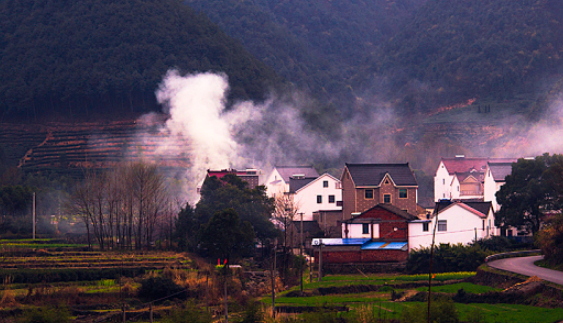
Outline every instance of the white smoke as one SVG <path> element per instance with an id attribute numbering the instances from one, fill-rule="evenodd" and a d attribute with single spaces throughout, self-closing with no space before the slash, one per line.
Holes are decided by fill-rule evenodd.
<path id="1" fill-rule="evenodd" d="M 261 169 L 266 174 L 274 165 L 307 165 L 334 160 L 341 161 L 343 151 L 361 151 L 363 156 L 377 155 L 383 156 L 382 152 L 373 147 L 369 135 L 383 131 L 381 125 L 387 123 L 393 116 L 389 109 L 384 113 L 371 113 L 362 117 L 352 118 L 335 129 L 328 129 L 323 133 L 311 128 L 302 116 L 303 106 L 311 103 L 298 96 L 282 100 L 274 96 L 260 104 L 248 101 L 237 103 L 227 111 L 225 104 L 229 86 L 226 76 L 210 73 L 194 74 L 181 76 L 175 69 L 166 74 L 156 93 L 157 100 L 163 107 L 166 119 L 155 135 L 143 134 L 145 142 L 158 142 L 156 155 L 167 156 L 178 153 L 176 150 L 188 143 L 189 151 L 185 156 L 191 165 L 183 175 L 185 199 L 191 203 L 197 202 L 196 187 L 202 183 L 208 169 L 224 169 L 228 168 L 243 169 L 249 167 Z M 155 115 L 145 115 L 143 119 L 155 119 Z M 371 152 L 366 151 L 367 146 L 371 148 Z"/>

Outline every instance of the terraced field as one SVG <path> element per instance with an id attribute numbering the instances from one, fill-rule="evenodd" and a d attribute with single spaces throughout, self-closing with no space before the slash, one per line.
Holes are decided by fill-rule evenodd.
<path id="1" fill-rule="evenodd" d="M 158 160 L 161 167 L 176 168 L 185 168 L 189 166 L 189 143 L 179 137 L 172 142 L 168 142 L 164 150 L 162 143 L 165 135 L 159 130 L 162 120 L 144 122 L 132 120 L 109 122 L 68 124 L 64 123 L 30 124 L 0 124 L 0 148 L 7 164 L 18 167 L 26 171 L 53 170 L 69 173 L 84 169 L 100 169 L 111 168 L 124 161 L 137 161 L 141 159 L 149 159 Z"/>

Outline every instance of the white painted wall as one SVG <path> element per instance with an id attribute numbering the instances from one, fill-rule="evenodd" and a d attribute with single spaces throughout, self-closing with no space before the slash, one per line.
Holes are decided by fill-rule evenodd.
<path id="1" fill-rule="evenodd" d="M 275 167 L 270 174 L 269 174 L 264 183 L 268 197 L 272 198 L 281 194 L 285 192 L 289 192 L 289 183 L 284 182 L 283 178 Z"/>
<path id="2" fill-rule="evenodd" d="M 305 221 L 309 221 L 313 220 L 312 213 L 321 210 L 325 211 L 342 210 L 342 206 L 337 206 L 337 201 L 342 201 L 342 190 L 340 189 L 339 180 L 326 173 L 325 173 L 297 191 L 294 196 L 294 203 L 299 206 L 298 212 L 304 212 L 303 218 Z M 317 204 L 317 195 L 321 195 L 322 202 Z M 329 199 L 330 195 L 334 196 L 334 202 L 330 204 Z M 328 181 L 328 187 L 323 186 L 323 181 Z"/>
<path id="3" fill-rule="evenodd" d="M 436 202 L 442 199 L 451 199 L 451 184 L 454 176 L 450 176 L 443 162 L 441 161 L 436 172 L 434 179 L 434 190 L 435 194 L 434 198 Z"/>
<path id="4" fill-rule="evenodd" d="M 429 226 L 429 232 L 422 232 L 423 223 L 417 222 L 413 222 L 409 223 L 409 249 L 414 249 L 422 247 L 430 247 L 432 242 L 432 233 L 436 224 L 436 219 L 441 220 L 446 220 L 447 226 L 447 231 L 440 231 L 436 230 L 435 244 L 445 243 L 456 244 L 461 243 L 465 245 L 474 241 L 477 231 L 477 239 L 481 239 L 496 235 L 498 230 L 494 225 L 494 214 L 491 210 L 485 219 L 482 218 L 457 204 L 453 204 L 439 213 L 438 217 L 433 217 Z M 483 230 L 483 220 L 485 220 L 485 226 Z"/>
<path id="5" fill-rule="evenodd" d="M 363 224 L 359 223 L 354 223 L 356 224 L 347 224 L 348 230 L 348 238 L 371 238 L 371 231 L 373 226 L 374 235 L 372 236 L 375 238 L 379 238 L 379 224 L 376 223 L 372 224 L 368 224 L 368 226 L 369 230 L 367 234 L 363 234 Z M 342 237 L 346 237 L 346 224 L 342 224 Z"/>
<path id="6" fill-rule="evenodd" d="M 497 202 L 496 198 L 496 194 L 504 184 L 506 182 L 499 182 L 495 181 L 493 176 L 488 166 L 487 169 L 484 182 L 484 201 L 488 201 L 492 202 L 493 208 L 495 212 L 501 208 Z"/>

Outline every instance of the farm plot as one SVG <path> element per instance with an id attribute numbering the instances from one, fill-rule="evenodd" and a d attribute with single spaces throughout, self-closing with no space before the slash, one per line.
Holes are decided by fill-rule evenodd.
<path id="1" fill-rule="evenodd" d="M 305 283 L 303 294 L 297 287 L 276 297 L 276 305 L 282 317 L 289 316 L 293 322 L 330 321 L 338 317 L 340 322 L 409 322 L 409 313 L 420 313 L 426 306 L 425 298 L 428 290 L 428 275 L 340 275 L 323 277 L 323 282 Z M 534 304 L 534 299 L 543 298 L 540 290 L 532 295 L 513 295 L 503 298 L 515 302 L 511 303 L 486 304 L 486 302 L 472 303 L 454 303 L 455 295 L 460 293 L 464 295 L 476 295 L 472 298 L 478 299 L 480 295 L 503 294 L 503 289 L 480 285 L 470 282 L 475 273 L 445 273 L 436 275 L 433 281 L 432 291 L 436 298 L 435 303 L 450 304 L 461 322 L 555 322 L 563 318 L 563 308 L 556 306 L 549 308 L 523 304 Z M 272 307 L 271 298 L 266 297 L 261 301 L 267 306 Z"/>

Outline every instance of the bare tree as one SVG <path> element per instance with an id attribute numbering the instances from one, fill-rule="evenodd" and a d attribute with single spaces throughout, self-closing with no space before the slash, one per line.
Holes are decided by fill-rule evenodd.
<path id="1" fill-rule="evenodd" d="M 294 235 L 292 231 L 294 230 L 293 222 L 295 219 L 299 211 L 299 203 L 295 202 L 292 194 L 289 193 L 277 194 L 274 201 L 275 205 L 275 211 L 274 218 L 282 228 L 284 234 L 283 245 L 286 250 L 290 247 L 294 245 L 293 240 Z"/>
<path id="2" fill-rule="evenodd" d="M 167 194 L 165 178 L 158 172 L 156 165 L 139 162 L 115 170 L 110 173 L 100 174 L 88 174 L 82 184 L 74 190 L 68 201 L 69 211 L 81 216 L 90 237 L 90 230 L 92 231 L 101 249 L 114 246 L 115 238 L 120 239 L 120 248 L 133 248 L 133 240 L 135 248 L 150 247 L 156 235 L 157 222 L 167 207 Z"/>

